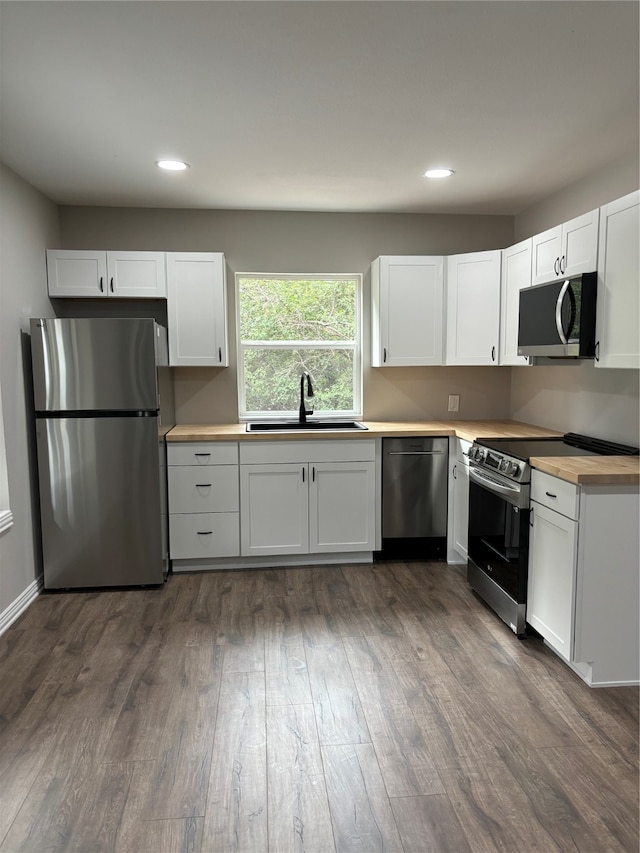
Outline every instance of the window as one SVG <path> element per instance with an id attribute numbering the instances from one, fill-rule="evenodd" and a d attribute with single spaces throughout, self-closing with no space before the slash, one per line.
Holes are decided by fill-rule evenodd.
<path id="1" fill-rule="evenodd" d="M 238 321 L 238 373 L 239 415 L 241 419 L 274 416 L 297 416 L 300 403 L 300 379 L 303 372 L 310 374 L 315 396 L 306 403 L 319 416 L 361 416 L 361 321 L 362 279 L 360 275 L 267 275 L 236 273 L 236 298 Z"/>

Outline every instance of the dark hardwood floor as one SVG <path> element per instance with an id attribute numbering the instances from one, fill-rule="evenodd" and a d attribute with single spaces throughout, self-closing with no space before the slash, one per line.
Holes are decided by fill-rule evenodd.
<path id="1" fill-rule="evenodd" d="M 442 563 L 377 562 L 372 565 L 174 575 L 162 589 L 42 595 L 0 639 L 0 853 L 59 851 L 146 853 L 181 851 L 269 853 L 351 851 L 542 851 L 638 852 L 638 689 L 590 689 L 535 638 L 519 641 L 471 592 L 461 570 Z"/>

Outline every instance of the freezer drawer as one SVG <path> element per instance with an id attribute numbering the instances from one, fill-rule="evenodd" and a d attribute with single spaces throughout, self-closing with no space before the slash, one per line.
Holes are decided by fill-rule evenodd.
<path id="1" fill-rule="evenodd" d="M 62 417 L 36 419 L 43 552 L 44 586 L 50 589 L 158 584 L 163 582 L 163 539 L 162 490 L 158 427 L 158 419 L 154 417 Z"/>

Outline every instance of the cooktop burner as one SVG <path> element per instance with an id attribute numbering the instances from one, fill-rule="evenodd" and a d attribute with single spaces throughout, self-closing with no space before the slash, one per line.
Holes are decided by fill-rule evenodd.
<path id="1" fill-rule="evenodd" d="M 638 455 L 638 448 L 633 447 L 573 433 L 567 433 L 563 437 L 551 438 L 531 438 L 477 439 L 476 444 L 526 462 L 532 457 L 607 455 Z"/>

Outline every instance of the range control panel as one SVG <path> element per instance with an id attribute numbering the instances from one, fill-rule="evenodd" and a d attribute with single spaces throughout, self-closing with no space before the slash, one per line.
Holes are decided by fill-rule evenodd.
<path id="1" fill-rule="evenodd" d="M 515 458 L 475 444 L 470 448 L 469 455 L 469 461 L 481 468 L 494 471 L 509 479 L 519 483 L 526 482 L 530 479 L 530 466 L 521 460 Z"/>

